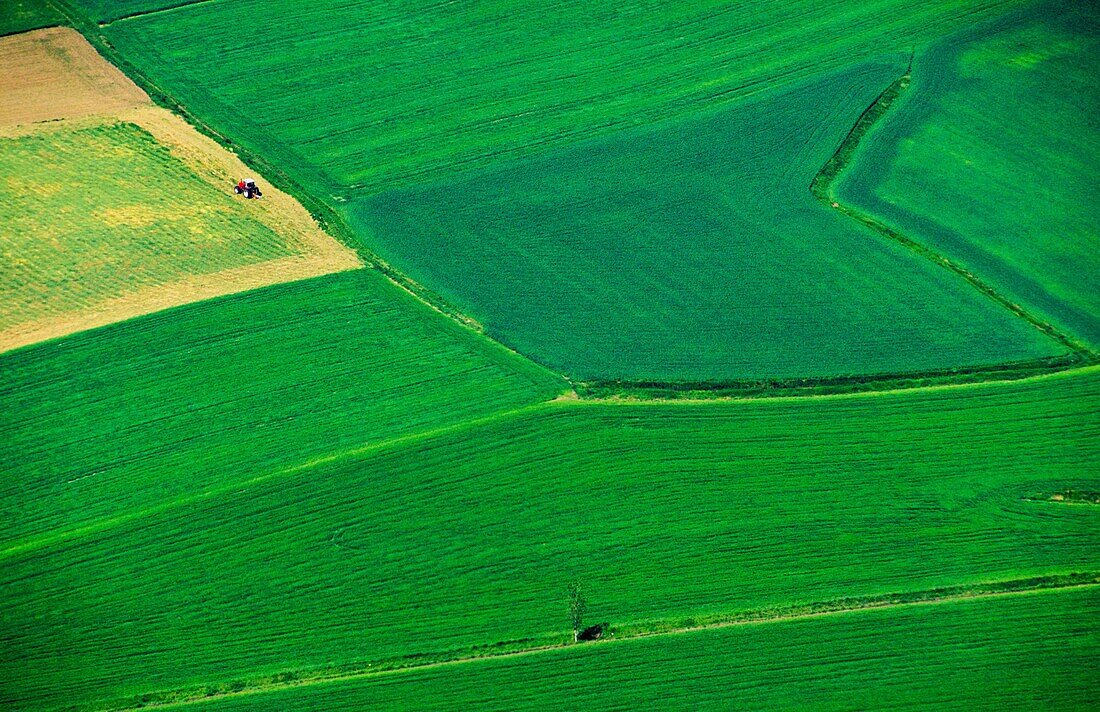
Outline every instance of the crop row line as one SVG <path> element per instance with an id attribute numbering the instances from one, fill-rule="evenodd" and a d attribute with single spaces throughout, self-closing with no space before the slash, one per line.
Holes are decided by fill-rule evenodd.
<path id="1" fill-rule="evenodd" d="M 747 379 L 705 382 L 677 381 L 668 382 L 654 381 L 595 380 L 570 383 L 582 399 L 595 401 L 624 400 L 668 401 L 673 400 L 719 400 L 815 397 L 864 393 L 879 393 L 973 384 L 1017 381 L 1091 366 L 1100 363 L 1100 358 L 1090 352 L 1072 352 L 1067 354 L 1018 362 L 890 374 L 847 375 L 827 377 L 809 377 L 782 379 Z"/>
<path id="2" fill-rule="evenodd" d="M 243 695 L 269 693 L 292 688 L 371 678 L 405 672 L 453 666 L 492 659 L 516 658 L 572 648 L 608 645 L 661 636 L 679 635 L 737 626 L 773 624 L 876 610 L 944 604 L 955 601 L 1025 595 L 1100 586 L 1100 572 L 1077 572 L 936 588 L 924 590 L 842 598 L 805 604 L 795 604 L 694 618 L 641 621 L 620 626 L 603 625 L 603 637 L 594 641 L 577 643 L 565 632 L 444 652 L 414 654 L 395 658 L 356 662 L 307 670 L 286 671 L 249 678 L 136 695 L 116 702 L 86 709 L 98 712 L 126 712 L 130 710 L 157 708 L 178 708 L 214 699 Z"/>
<path id="3" fill-rule="evenodd" d="M 105 27 L 117 22 L 170 12 L 197 5 L 209 4 L 220 0 L 180 0 L 180 1 L 170 5 L 153 9 L 138 11 L 114 17 L 98 23 L 100 27 Z"/>

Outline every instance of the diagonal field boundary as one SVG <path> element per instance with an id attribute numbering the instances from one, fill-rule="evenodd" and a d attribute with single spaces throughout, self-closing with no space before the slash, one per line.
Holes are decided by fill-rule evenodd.
<path id="1" fill-rule="evenodd" d="M 98 23 L 98 27 L 105 27 L 118 22 L 153 15 L 162 14 L 190 7 L 196 5 L 200 5 L 211 4 L 220 0 L 181 0 L 181 1 L 171 5 L 155 9 L 139 11 L 112 18 L 108 20 Z"/>
<path id="2" fill-rule="evenodd" d="M 572 648 L 612 645 L 653 637 L 678 635 L 737 626 L 762 625 L 856 613 L 863 611 L 935 605 L 959 601 L 1039 594 L 1100 586 L 1100 571 L 1034 577 L 938 588 L 906 593 L 892 593 L 738 612 L 701 619 L 650 621 L 605 629 L 607 637 L 588 643 L 574 643 L 568 634 L 549 635 L 518 641 L 504 641 L 461 651 L 430 653 L 308 670 L 284 671 L 263 676 L 178 689 L 150 692 L 94 707 L 101 712 L 124 712 L 141 709 L 176 709 L 215 699 L 269 693 L 291 688 L 381 677 L 421 670 L 462 665 L 481 661 L 529 656 Z"/>
<path id="3" fill-rule="evenodd" d="M 1062 356 L 984 366 L 901 373 L 865 374 L 817 378 L 767 379 L 746 379 L 716 382 L 679 382 L 600 380 L 574 381 L 561 374 L 581 399 L 704 400 L 719 398 L 794 397 L 861 392 L 913 389 L 942 385 L 1016 380 L 1100 363 L 1100 355 L 1018 306 L 961 266 L 863 212 L 832 200 L 831 183 L 846 168 L 865 133 L 884 115 L 908 85 L 912 66 L 865 110 L 832 157 L 811 182 L 810 189 L 819 200 L 863 224 L 887 239 L 892 239 L 967 280 L 973 286 L 1066 347 L 1070 352 Z M 199 131 L 231 150 L 302 204 L 324 230 L 357 252 L 366 267 L 373 269 L 429 307 L 486 338 L 490 338 L 479 323 L 447 302 L 443 297 L 415 281 L 355 240 L 349 227 L 329 204 L 313 195 L 278 166 L 239 145 L 207 124 L 118 52 L 101 30 L 109 23 L 97 24 L 70 4 L 70 0 L 47 0 L 109 61 L 117 66 L 156 102 L 181 116 Z M 185 0 L 173 7 L 137 13 L 129 18 L 159 13 L 222 0 Z"/>
<path id="4" fill-rule="evenodd" d="M 123 514 L 99 519 L 77 527 L 48 532 L 18 540 L 0 550 L 0 561 L 61 545 L 71 540 L 91 536 L 136 521 L 199 502 L 234 493 L 274 479 L 293 476 L 320 466 L 352 460 L 406 444 L 479 427 L 510 418 L 552 407 L 556 401 L 544 401 L 430 429 L 378 441 L 321 456 L 293 465 L 167 501 L 152 507 L 130 511 Z"/>
<path id="5" fill-rule="evenodd" d="M 586 398 L 611 398 L 625 396 L 650 400 L 685 399 L 703 399 L 719 397 L 747 397 L 755 395 L 790 396 L 905 388 L 918 388 L 939 384 L 1017 380 L 1031 376 L 1082 367 L 1100 362 L 1100 355 L 1072 336 L 1037 316 L 998 291 L 968 269 L 920 242 L 898 231 L 866 212 L 839 202 L 834 189 L 836 181 L 849 166 L 860 144 L 877 122 L 886 116 L 911 83 L 912 63 L 912 58 L 905 73 L 889 85 L 863 112 L 834 153 L 812 180 L 809 188 L 814 197 L 826 206 L 860 223 L 882 237 L 900 244 L 921 257 L 957 275 L 979 291 L 1066 348 L 1069 353 L 1065 356 L 968 368 L 892 374 L 773 380 L 744 380 L 689 383 L 679 382 L 596 380 L 573 384 L 580 396 Z"/>

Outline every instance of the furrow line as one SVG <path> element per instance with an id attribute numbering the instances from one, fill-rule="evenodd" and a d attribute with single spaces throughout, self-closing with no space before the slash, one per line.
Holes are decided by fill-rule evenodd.
<path id="1" fill-rule="evenodd" d="M 182 0 L 182 1 L 168 6 L 155 9 L 139 11 L 112 18 L 98 23 L 99 27 L 105 27 L 118 22 L 176 11 L 196 5 L 211 4 L 220 0 Z"/>

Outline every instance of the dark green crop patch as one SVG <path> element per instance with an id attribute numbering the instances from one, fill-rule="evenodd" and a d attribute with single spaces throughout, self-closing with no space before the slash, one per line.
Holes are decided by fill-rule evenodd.
<path id="1" fill-rule="evenodd" d="M 482 323 L 490 335 L 576 380 L 684 382 L 878 376 L 981 366 L 1055 356 L 1067 350 L 954 274 L 815 199 L 809 186 L 865 109 L 905 70 L 904 58 L 898 62 L 865 65 L 730 108 L 586 142 L 537 157 L 422 186 L 394 190 L 348 204 L 349 224 L 371 238 L 383 255 Z"/>

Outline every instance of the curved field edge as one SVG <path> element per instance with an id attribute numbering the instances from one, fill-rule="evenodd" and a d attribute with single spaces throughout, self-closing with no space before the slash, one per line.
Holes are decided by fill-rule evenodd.
<path id="1" fill-rule="evenodd" d="M 731 403 L 636 403 L 552 402 L 377 449 L 353 453 L 4 559 L 0 566 L 8 601 L 0 616 L 10 634 L 0 669 L 18 669 L 8 693 L 47 706 L 60 696 L 74 704 L 347 664 L 469 651 L 567 634 L 567 609 L 560 599 L 569 580 L 582 580 L 590 599 L 590 620 L 619 628 L 808 605 L 1095 570 L 1096 508 L 1035 502 L 1037 492 L 1096 491 L 1096 368 L 1007 383 L 944 387 L 936 390 Z"/>
<path id="2" fill-rule="evenodd" d="M 967 268 L 893 228 L 874 215 L 844 202 L 838 197 L 836 185 L 856 159 L 860 146 L 873 132 L 875 127 L 904 97 L 912 79 L 912 60 L 904 74 L 893 82 L 866 108 L 840 145 L 810 184 L 810 191 L 822 204 L 847 216 L 884 238 L 899 243 L 921 257 L 955 274 L 983 294 L 1061 345 L 1069 352 L 1063 355 L 1015 363 L 990 364 L 986 366 L 893 374 L 873 374 L 823 378 L 777 379 L 751 379 L 715 382 L 680 382 L 605 380 L 588 380 L 573 383 L 579 395 L 592 398 L 691 399 L 793 396 L 927 387 L 946 384 L 1012 380 L 1100 363 L 1100 355 L 1078 339 L 1039 317 L 997 290 Z"/>
<path id="3" fill-rule="evenodd" d="M 1063 347 L 975 291 L 965 281 L 830 209 L 823 209 L 806 188 L 865 108 L 904 67 L 904 60 L 867 63 L 753 101 L 588 142 L 532 159 L 418 188 L 394 190 L 348 206 L 350 216 L 387 256 L 406 265 L 417 279 L 444 291 L 485 324 L 489 334 L 582 383 L 602 375 L 655 379 L 646 382 L 681 383 L 680 392 L 699 390 L 692 377 L 745 379 L 707 382 L 712 391 L 747 391 L 761 381 L 785 392 L 801 383 L 814 386 L 883 381 L 900 372 L 922 378 L 994 363 L 1059 355 Z"/>
<path id="4" fill-rule="evenodd" d="M 1100 86 L 1089 71 L 1100 51 L 1095 38 L 1100 16 L 1093 5 L 1047 0 L 945 37 L 917 57 L 912 93 L 875 131 L 837 187 L 848 203 L 857 205 L 957 262 L 1080 342 L 1094 343 L 1100 331 L 1099 293 L 1089 281 L 1098 264 L 1093 257 L 1097 243 L 1095 201 L 1090 200 L 1098 186 L 1091 167 L 1100 150 L 1089 120 Z"/>
<path id="5" fill-rule="evenodd" d="M 351 683 L 366 683 L 398 673 L 413 674 L 443 668 L 462 674 L 467 663 L 498 661 L 550 653 L 557 651 L 586 654 L 595 648 L 604 655 L 609 644 L 692 634 L 734 627 L 778 624 L 872 611 L 905 615 L 909 607 L 948 605 L 966 601 L 980 601 L 1047 593 L 1089 591 L 1093 597 L 1100 584 L 1100 572 L 1067 574 L 971 584 L 918 591 L 867 596 L 687 618 L 644 621 L 630 624 L 608 625 L 601 630 L 602 637 L 591 643 L 578 643 L 561 634 L 515 641 L 501 641 L 481 645 L 469 650 L 411 655 L 398 658 L 351 662 L 326 668 L 286 670 L 259 677 L 239 676 L 232 680 L 210 682 L 190 688 L 150 691 L 115 703 L 101 704 L 88 708 L 104 712 L 125 712 L 129 710 L 190 707 L 202 703 L 217 704 L 243 696 L 269 694 L 309 687 Z"/>

